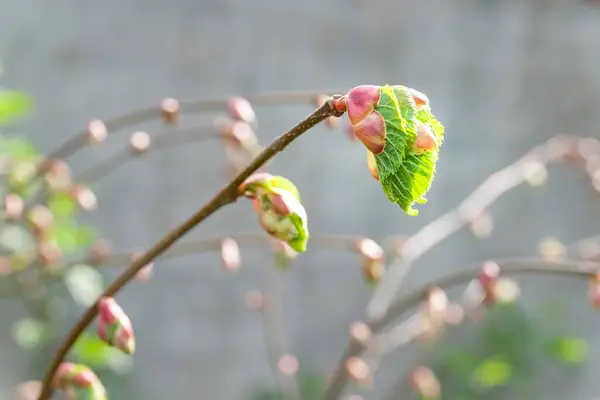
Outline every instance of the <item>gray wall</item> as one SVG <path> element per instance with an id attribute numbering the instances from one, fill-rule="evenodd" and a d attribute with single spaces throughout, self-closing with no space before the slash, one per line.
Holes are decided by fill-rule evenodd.
<path id="1" fill-rule="evenodd" d="M 297 142 L 273 163 L 273 171 L 290 176 L 301 189 L 313 232 L 363 234 L 380 240 L 391 234 L 410 233 L 453 206 L 489 174 L 517 158 L 530 147 L 560 132 L 598 136 L 600 95 L 600 8 L 583 5 L 581 0 L 422 0 L 417 2 L 401 0 L 212 0 L 108 0 L 100 2 L 24 0 L 0 1 L 0 57 L 6 69 L 1 84 L 31 92 L 38 103 L 33 117 L 20 128 L 42 148 L 48 151 L 80 129 L 90 117 L 107 118 L 158 102 L 164 96 L 192 99 L 269 90 L 343 88 L 365 83 L 399 83 L 425 90 L 447 131 L 438 177 L 418 218 L 409 218 L 387 200 L 367 172 L 363 147 L 321 126 Z M 235 277 L 224 276 L 214 253 L 161 262 L 152 283 L 132 286 L 119 297 L 135 323 L 139 342 L 131 382 L 139 399 L 176 398 L 240 399 L 256 381 L 270 382 L 258 316 L 243 307 L 244 292 L 260 286 L 260 268 L 268 259 L 263 251 L 247 250 L 244 269 Z M 124 250 L 153 242 L 205 202 L 224 183 L 218 173 L 223 156 L 211 143 L 169 150 L 119 170 L 96 186 L 101 208 L 91 219 Z M 496 217 L 493 238 L 480 242 L 464 231 L 439 246 L 414 269 L 406 288 L 470 262 L 492 257 L 531 254 L 541 237 L 549 234 L 568 241 L 598 232 L 600 204 L 579 175 L 554 167 L 548 187 L 533 190 L 521 188 L 507 195 L 491 209 Z M 311 248 L 284 278 L 285 327 L 292 350 L 302 362 L 328 369 L 344 348 L 348 323 L 362 317 L 368 297 L 353 256 Z M 600 392 L 596 374 L 600 352 L 595 316 L 585 308 L 584 288 L 579 282 L 547 280 L 528 286 L 524 297 L 575 297 L 572 321 L 593 346 L 590 367 L 573 380 L 549 386 L 547 399 L 588 399 Z M 0 304 L 3 320 L 0 338 L 0 398 L 17 381 L 27 379 L 28 363 L 8 339 L 9 321 L 22 311 L 15 303 Z M 259 229 L 247 203 L 226 208 L 191 235 L 198 236 Z M 263 144 L 308 113 L 309 107 L 293 106 L 274 109 L 258 108 Z M 86 151 L 70 160 L 76 170 L 122 147 L 127 135 L 111 138 L 104 148 Z M 396 366 L 379 375 L 373 398 L 378 398 L 406 363 L 404 357 L 395 357 Z M 141 126 L 158 134 L 160 124 Z"/>

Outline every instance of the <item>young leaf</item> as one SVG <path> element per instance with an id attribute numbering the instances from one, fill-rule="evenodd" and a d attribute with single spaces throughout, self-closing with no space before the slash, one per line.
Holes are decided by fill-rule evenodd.
<path id="1" fill-rule="evenodd" d="M 435 171 L 439 148 L 443 140 L 444 128 L 431 113 L 428 99 L 421 93 L 403 86 L 378 86 L 364 85 L 353 88 L 346 96 L 347 112 L 355 135 L 373 155 L 368 157 L 370 173 L 381 183 L 384 192 L 390 201 L 396 203 L 410 216 L 418 215 L 418 211 L 411 207 L 416 203 L 426 203 L 425 195 L 431 186 Z"/>
<path id="2" fill-rule="evenodd" d="M 412 147 L 417 137 L 417 121 L 428 123 L 440 146 L 442 141 L 444 129 L 431 113 L 429 107 L 425 107 L 417 112 L 416 105 L 408 88 L 401 86 L 383 86 L 381 90 L 380 103 L 374 108 L 383 116 L 386 126 L 386 145 L 383 152 L 375 156 L 380 181 L 383 189 L 389 200 L 398 204 L 409 216 L 417 215 L 418 211 L 412 208 L 413 203 L 426 203 L 425 195 L 429 189 L 434 178 L 436 162 L 438 158 L 438 149 L 418 154 Z"/>

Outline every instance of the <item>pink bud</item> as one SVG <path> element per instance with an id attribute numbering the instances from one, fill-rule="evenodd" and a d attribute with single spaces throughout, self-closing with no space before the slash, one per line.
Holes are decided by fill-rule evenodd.
<path id="1" fill-rule="evenodd" d="M 94 119 L 89 122 L 87 128 L 86 132 L 88 143 L 92 145 L 97 145 L 104 142 L 106 139 L 108 134 L 106 125 L 102 121 L 98 119 Z"/>
<path id="2" fill-rule="evenodd" d="M 345 366 L 347 371 L 351 378 L 360 383 L 365 381 L 369 379 L 371 375 L 370 369 L 366 362 L 359 358 L 353 356 L 348 359 Z"/>
<path id="3" fill-rule="evenodd" d="M 287 193 L 278 194 L 274 193 L 269 195 L 269 199 L 274 211 L 279 215 L 283 217 L 288 216 L 291 212 L 289 204 L 291 200 Z"/>
<path id="4" fill-rule="evenodd" d="M 150 136 L 148 133 L 141 131 L 136 131 L 131 135 L 130 140 L 130 150 L 133 155 L 140 155 L 146 153 L 149 149 L 152 141 Z"/>
<path id="5" fill-rule="evenodd" d="M 418 121 L 416 130 L 417 136 L 415 141 L 412 146 L 412 150 L 417 154 L 421 154 L 425 152 L 435 150 L 437 147 L 437 141 L 431 129 L 426 125 L 420 121 Z"/>
<path id="6" fill-rule="evenodd" d="M 68 190 L 72 183 L 72 171 L 68 164 L 65 161 L 58 159 L 46 161 L 47 170 L 44 178 L 48 187 L 52 190 L 58 191 L 61 190 Z"/>
<path id="7" fill-rule="evenodd" d="M 99 337 L 108 344 L 117 348 L 128 354 L 132 354 L 135 350 L 135 341 L 133 329 L 130 319 L 112 297 L 103 297 L 98 302 L 98 311 L 97 328 Z"/>
<path id="8" fill-rule="evenodd" d="M 484 263 L 478 276 L 479 281 L 482 287 L 486 287 L 490 286 L 493 282 L 497 280 L 500 274 L 500 267 L 496 262 L 492 261 L 488 261 Z"/>
<path id="9" fill-rule="evenodd" d="M 262 292 L 258 291 L 249 291 L 245 296 L 245 303 L 248 308 L 255 310 L 262 310 L 267 306 L 268 302 L 266 296 Z"/>
<path id="10" fill-rule="evenodd" d="M 50 268 L 53 268 L 60 264 L 63 254 L 61 249 L 55 242 L 49 241 L 42 241 L 37 244 L 38 252 L 38 256 L 43 265 Z"/>
<path id="11" fill-rule="evenodd" d="M 365 147 L 374 154 L 379 154 L 384 150 L 386 142 L 386 126 L 382 116 L 374 109 L 380 98 L 380 86 L 364 85 L 353 88 L 349 91 L 345 97 L 346 99 L 348 116 L 352 125 L 355 134 Z"/>
<path id="12" fill-rule="evenodd" d="M 164 98 L 160 104 L 161 114 L 164 121 L 169 124 L 175 125 L 179 122 L 180 118 L 180 104 L 178 100 L 173 98 Z"/>
<path id="13" fill-rule="evenodd" d="M 437 315 L 444 315 L 448 308 L 449 304 L 449 300 L 444 290 L 438 287 L 433 287 L 427 290 L 425 305 L 425 310 L 428 314 Z"/>
<path id="14" fill-rule="evenodd" d="M 240 186 L 238 192 L 245 195 L 249 197 L 254 197 L 254 193 L 247 193 L 253 186 L 258 185 L 268 180 L 273 177 L 271 174 L 264 172 L 258 172 L 253 174 L 244 181 Z"/>
<path id="15" fill-rule="evenodd" d="M 21 196 L 13 193 L 9 193 L 4 196 L 3 202 L 3 209 L 6 219 L 10 221 L 16 220 L 20 218 L 24 210 L 25 206 L 24 202 Z"/>
<path id="16" fill-rule="evenodd" d="M 112 247 L 110 242 L 106 240 L 102 240 L 92 245 L 88 252 L 89 256 L 89 262 L 95 265 L 99 264 L 105 260 L 110 253 Z"/>
<path id="17" fill-rule="evenodd" d="M 74 387 L 84 389 L 90 388 L 96 386 L 102 386 L 101 382 L 94 372 L 89 367 L 79 364 L 68 362 L 62 362 L 59 366 L 54 377 L 53 384 L 54 388 L 64 389 L 68 387 Z"/>
<path id="18" fill-rule="evenodd" d="M 370 327 L 366 324 L 362 322 L 354 322 L 350 327 L 350 336 L 352 340 L 362 344 L 366 343 L 372 336 L 372 332 Z"/>
<path id="19" fill-rule="evenodd" d="M 367 164 L 369 171 L 375 180 L 379 181 L 379 174 L 378 169 L 376 163 L 375 155 L 369 151 L 367 149 Z"/>
<path id="20" fill-rule="evenodd" d="M 485 297 L 484 302 L 489 304 L 495 302 L 495 286 L 498 281 L 500 274 L 500 268 L 498 264 L 492 261 L 486 261 L 483 265 L 481 270 L 478 276 L 479 283 L 480 283 L 485 293 Z"/>
<path id="21" fill-rule="evenodd" d="M 39 381 L 32 381 L 21 382 L 14 391 L 12 395 L 11 400 L 37 400 L 41 392 L 42 387 L 42 383 Z"/>
<path id="22" fill-rule="evenodd" d="M 219 125 L 219 128 L 225 140 L 236 146 L 245 149 L 254 149 L 258 144 L 257 136 L 249 123 L 242 121 L 226 121 Z"/>
<path id="23" fill-rule="evenodd" d="M 238 243 L 234 239 L 230 238 L 224 238 L 221 242 L 221 259 L 224 269 L 228 271 L 234 271 L 240 268 L 241 262 L 241 258 L 240 249 Z"/>
<path id="24" fill-rule="evenodd" d="M 52 213 L 47 207 L 38 204 L 32 207 L 27 214 L 26 218 L 28 223 L 31 227 L 35 235 L 42 235 L 50 230 L 54 223 L 54 218 Z"/>
<path id="25" fill-rule="evenodd" d="M 362 270 L 364 278 L 371 284 L 379 282 L 385 273 L 384 258 L 384 252 L 381 246 L 371 239 L 365 238 L 357 241 L 357 248 L 363 259 Z"/>
<path id="26" fill-rule="evenodd" d="M 374 154 L 380 154 L 384 150 L 386 143 L 385 139 L 386 137 L 386 130 L 385 123 L 382 116 L 376 111 L 374 111 L 358 124 L 354 125 L 355 134 L 365 147 Z"/>
<path id="27" fill-rule="evenodd" d="M 439 397 L 441 393 L 441 387 L 439 382 L 432 370 L 423 366 L 419 366 L 413 370 L 410 376 L 410 382 L 413 389 L 419 395 L 426 399 L 434 399 Z"/>
<path id="28" fill-rule="evenodd" d="M 254 123 L 256 120 L 256 115 L 250 103 L 247 99 L 240 97 L 232 97 L 227 104 L 228 111 L 231 116 L 235 119 L 249 123 Z"/>
<path id="29" fill-rule="evenodd" d="M 82 185 L 76 184 L 71 188 L 70 193 L 81 209 L 87 211 L 91 211 L 97 209 L 97 200 L 96 196 L 92 190 Z"/>
<path id="30" fill-rule="evenodd" d="M 299 363 L 296 357 L 290 354 L 285 354 L 279 359 L 278 363 L 278 367 L 279 371 L 285 375 L 294 376 L 298 371 L 299 367 Z"/>
<path id="31" fill-rule="evenodd" d="M 429 106 L 429 101 L 428 97 L 424 94 L 414 89 L 410 88 L 409 89 L 410 93 L 411 93 L 417 107 L 418 108 L 425 106 Z"/>

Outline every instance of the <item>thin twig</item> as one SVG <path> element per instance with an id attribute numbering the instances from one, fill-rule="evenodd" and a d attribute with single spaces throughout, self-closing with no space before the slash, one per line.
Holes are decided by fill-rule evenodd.
<path id="1" fill-rule="evenodd" d="M 285 105 L 297 102 L 305 102 L 318 95 L 338 93 L 337 91 L 304 91 L 276 92 L 262 93 L 244 96 L 249 101 L 257 105 Z M 119 130 L 148 120 L 162 118 L 161 107 L 155 106 L 136 111 L 105 122 L 105 125 L 109 134 Z M 221 99 L 213 100 L 205 100 L 185 102 L 180 102 L 180 111 L 187 113 L 211 112 L 222 110 L 227 104 L 229 97 Z M 68 157 L 76 152 L 87 144 L 87 132 L 83 131 L 78 134 L 48 155 L 48 159 L 63 159 Z"/>
<path id="2" fill-rule="evenodd" d="M 332 98 L 304 119 L 288 132 L 278 138 L 250 163 L 251 164 L 226 186 L 202 208 L 183 223 L 168 233 L 146 252 L 138 258 L 120 275 L 112 282 L 101 296 L 112 297 L 132 279 L 136 276 L 137 272 L 164 252 L 182 237 L 215 212 L 224 206 L 235 202 L 239 196 L 239 186 L 253 173 L 269 160 L 284 149 L 297 138 L 320 122 L 331 116 L 340 116 L 344 114 L 335 109 Z M 67 335 L 55 355 L 43 380 L 43 386 L 39 400 L 48 400 L 52 391 L 51 384 L 55 373 L 64 358 L 79 336 L 92 321 L 97 312 L 95 303 L 81 316 L 79 320 Z"/>
<path id="3" fill-rule="evenodd" d="M 240 245 L 247 245 L 251 246 L 258 245 L 269 244 L 271 237 L 267 234 L 263 232 L 249 232 L 230 235 L 209 237 L 200 239 L 184 241 L 177 243 L 164 252 L 163 257 L 178 257 L 213 250 L 219 250 L 221 244 L 225 237 L 233 239 Z M 355 242 L 357 239 L 353 236 L 335 235 L 311 233 L 309 240 L 310 246 L 346 251 L 356 251 Z M 79 264 L 89 264 L 96 265 L 101 268 L 116 266 L 120 266 L 131 261 L 132 257 L 139 253 L 136 251 L 109 254 L 99 262 L 90 256 L 74 262 L 68 263 L 72 265 Z"/>
<path id="4" fill-rule="evenodd" d="M 279 285 L 279 277 L 276 269 L 271 265 L 266 264 L 263 268 L 264 272 L 264 284 L 263 291 L 264 303 L 261 310 L 263 325 L 263 335 L 270 367 L 274 377 L 278 383 L 282 398 L 285 400 L 300 400 L 300 396 L 299 389 L 294 374 L 287 374 L 283 372 L 279 366 L 280 359 L 287 354 L 286 348 L 287 348 L 281 312 L 281 297 Z"/>
<path id="5" fill-rule="evenodd" d="M 406 275 L 415 261 L 436 245 L 467 225 L 493 203 L 510 190 L 527 181 L 528 177 L 528 167 L 542 168 L 549 163 L 559 161 L 564 155 L 565 140 L 578 140 L 578 138 L 572 138 L 562 139 L 554 138 L 535 148 L 515 163 L 491 175 L 478 187 L 456 208 L 436 219 L 408 238 L 403 244 L 396 260 L 392 262 L 388 269 L 385 277 L 376 288 L 367 309 L 368 316 L 373 319 L 384 315 L 387 308 L 392 301 Z"/>
<path id="6" fill-rule="evenodd" d="M 146 154 L 180 145 L 204 141 L 222 137 L 221 133 L 214 130 L 214 126 L 200 126 L 191 128 L 181 129 L 157 136 L 152 138 L 152 142 L 147 152 L 139 155 L 133 155 L 129 146 L 94 165 L 91 166 L 75 178 L 75 181 L 85 182 L 89 184 L 97 181 L 105 177 L 126 163 L 137 159 Z"/>
<path id="7" fill-rule="evenodd" d="M 469 268 L 441 278 L 409 293 L 391 305 L 384 316 L 378 319 L 369 321 L 367 324 L 373 333 L 377 333 L 390 324 L 399 319 L 409 310 L 425 299 L 429 288 L 436 287 L 446 289 L 466 283 L 476 278 L 480 270 L 476 268 Z M 550 274 L 588 278 L 600 270 L 600 263 L 569 260 L 551 262 L 535 258 L 516 259 L 494 260 L 501 268 L 502 274 L 514 274 L 533 273 Z M 353 341 L 348 346 L 329 385 L 324 400 L 336 400 L 341 395 L 349 377 L 345 366 L 349 358 L 359 356 L 365 348 L 363 344 Z"/>

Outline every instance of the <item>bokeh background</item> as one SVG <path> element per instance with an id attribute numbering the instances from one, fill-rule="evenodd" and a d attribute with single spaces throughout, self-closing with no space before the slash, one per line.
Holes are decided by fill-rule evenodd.
<path id="1" fill-rule="evenodd" d="M 303 0 L 127 0 L 83 1 L 0 0 L 0 58 L 4 67 L 2 86 L 31 93 L 36 105 L 29 118 L 10 128 L 11 133 L 24 135 L 48 152 L 83 128 L 90 118 L 109 118 L 157 103 L 166 96 L 189 100 L 276 90 L 346 89 L 359 84 L 404 84 L 426 92 L 447 133 L 435 182 L 417 218 L 408 217 L 386 199 L 366 168 L 364 149 L 339 131 L 320 126 L 297 141 L 271 164 L 271 171 L 291 178 L 301 190 L 312 233 L 365 235 L 381 242 L 390 235 L 409 234 L 456 205 L 488 175 L 521 157 L 529 148 L 559 133 L 598 136 L 600 93 L 600 4 L 582 0 Z M 243 305 L 246 292 L 261 288 L 263 265 L 272 261 L 266 249 L 243 248 L 243 268 L 234 276 L 224 273 L 215 252 L 159 261 L 151 282 L 131 284 L 118 298 L 135 323 L 138 346 L 132 371 L 122 376 L 106 374 L 106 384 L 114 399 L 250 399 L 257 387 L 274 384 L 267 362 L 259 314 Z M 95 185 L 100 210 L 84 218 L 115 242 L 116 251 L 146 247 L 197 209 L 224 184 L 223 153 L 217 144 L 208 142 L 166 150 L 121 168 Z M 487 240 L 476 239 L 467 229 L 439 245 L 415 266 L 403 287 L 403 291 L 466 265 L 488 258 L 536 254 L 540 239 L 551 235 L 567 243 L 600 232 L 600 199 L 580 175 L 559 166 L 551 169 L 548 185 L 534 189 L 522 187 L 507 194 L 491 208 L 495 229 Z M 303 367 L 320 374 L 334 366 L 346 345 L 348 324 L 363 317 L 371 291 L 362 279 L 356 255 L 311 247 L 282 278 L 284 322 L 289 348 Z M 523 304 L 533 310 L 550 303 L 563 310 L 560 328 L 587 339 L 590 351 L 583 366 L 532 379 L 540 392 L 530 398 L 586 400 L 600 394 L 598 317 L 587 305 L 584 285 L 579 281 L 540 278 L 523 280 Z M 25 315 L 20 301 L 0 301 L 0 398 L 6 399 L 17 382 L 40 377 L 49 359 L 17 347 L 11 335 L 13 323 Z M 219 212 L 190 235 L 197 238 L 219 234 L 260 231 L 249 204 L 240 202 Z M 258 107 L 260 143 L 266 144 L 310 112 L 311 105 Z M 369 399 L 398 398 L 388 392 L 420 357 L 414 349 L 402 349 L 385 363 L 375 379 L 375 389 L 363 395 Z M 76 172 L 124 147 L 128 134 L 111 137 L 103 147 L 87 149 L 68 160 Z M 160 122 L 138 126 L 155 135 L 166 131 Z M 69 314 L 75 318 L 82 310 L 73 306 Z M 119 268 L 106 272 L 111 278 Z"/>

